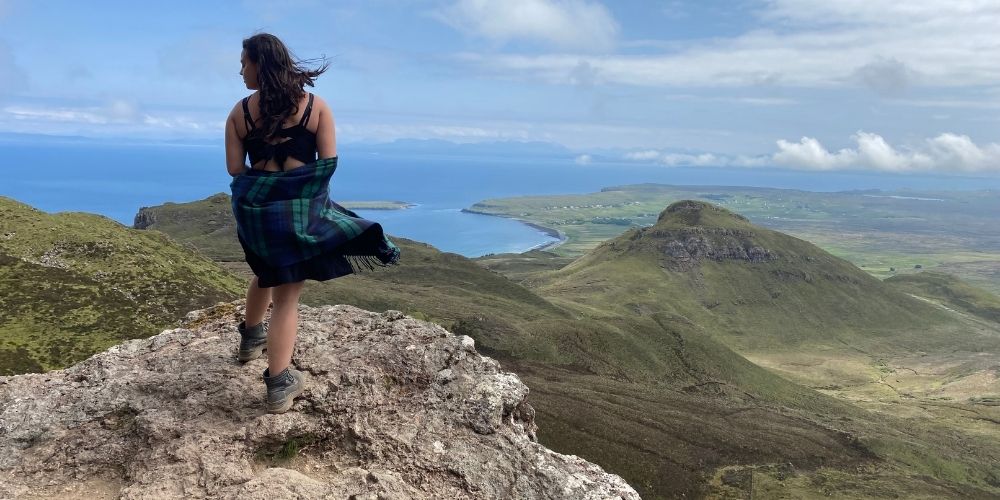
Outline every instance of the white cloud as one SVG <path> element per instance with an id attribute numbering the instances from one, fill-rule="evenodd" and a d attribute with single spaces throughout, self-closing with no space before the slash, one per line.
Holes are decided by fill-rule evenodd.
<path id="1" fill-rule="evenodd" d="M 492 0 L 457 0 L 450 5 L 435 12 L 434 17 L 464 33 L 503 43 L 520 39 L 544 42 L 561 48 L 604 51 L 613 47 L 619 28 L 608 9 L 599 3 L 587 0 L 509 0 L 501 2 Z"/>
<path id="2" fill-rule="evenodd" d="M 692 154 L 686 153 L 664 152 L 656 150 L 641 150 L 624 154 L 624 158 L 628 160 L 647 162 L 653 162 L 670 167 L 692 166 L 699 167 L 759 167 L 771 164 L 771 158 L 767 156 L 757 157 L 741 155 L 734 156 L 711 153 L 700 153 Z"/>
<path id="3" fill-rule="evenodd" d="M 578 156 L 574 160 L 576 164 L 581 165 L 587 165 L 591 163 L 592 163 L 592 157 L 587 154 L 583 154 Z"/>
<path id="4" fill-rule="evenodd" d="M 722 159 L 713 154 L 708 153 L 704 153 L 696 155 L 686 154 L 665 154 L 661 155 L 659 159 L 662 164 L 669 166 L 679 166 L 683 165 L 690 166 L 717 166 L 724 162 Z"/>
<path id="5" fill-rule="evenodd" d="M 838 0 L 834 2 L 827 0 L 764 0 L 767 7 L 762 13 L 762 17 L 798 25 L 803 23 L 816 26 L 835 26 L 847 23 L 866 24 L 891 27 L 903 23 L 924 23 L 930 20 L 942 20 L 950 22 L 957 20 L 975 21 L 969 18 L 969 14 L 995 14 L 1000 12 L 1000 7 L 993 0 L 951 0 L 945 4 L 938 0 L 908 0 L 904 3 L 890 0 Z"/>
<path id="6" fill-rule="evenodd" d="M 16 120 L 30 120 L 92 124 L 104 124 L 109 122 L 108 117 L 91 111 L 74 109 L 52 109 L 30 108 L 15 106 L 4 108 L 4 112 Z"/>
<path id="7" fill-rule="evenodd" d="M 97 107 L 80 107 L 76 108 L 62 107 L 52 108 L 17 106 L 8 106 L 2 111 L 17 120 L 34 120 L 92 124 L 125 123 L 136 123 L 140 115 L 137 104 L 131 101 L 120 99 L 116 99 L 108 102 L 105 106 Z"/>
<path id="8" fill-rule="evenodd" d="M 192 136 L 213 135 L 217 136 L 221 134 L 224 129 L 225 121 L 202 121 L 185 116 L 156 116 L 147 114 L 142 116 L 142 124 L 150 127 L 157 128 L 177 130 L 190 132 Z M 199 132 L 206 132 L 206 134 L 199 134 Z"/>
<path id="9" fill-rule="evenodd" d="M 943 166 L 954 165 L 965 170 L 979 171 L 986 170 L 1000 171 L 1000 144 L 991 143 L 983 147 L 977 146 L 968 136 L 946 133 L 927 141 L 930 156 Z"/>
<path id="10" fill-rule="evenodd" d="M 634 152 L 626 153 L 625 158 L 631 160 L 643 161 L 654 160 L 659 158 L 661 153 L 655 150 L 645 150 Z"/>
<path id="11" fill-rule="evenodd" d="M 600 84 L 621 84 L 643 86 L 681 86 L 704 87 L 776 86 L 819 88 L 864 86 L 889 96 L 915 84 L 943 87 L 964 87 L 1000 84 L 1000 29 L 1000 2 L 972 0 L 942 3 L 936 0 L 897 2 L 866 0 L 823 1 L 817 0 L 776 0 L 767 2 L 760 15 L 776 29 L 763 29 L 728 38 L 693 40 L 684 45 L 666 44 L 661 54 L 596 56 L 576 53 L 522 54 L 459 54 L 459 59 L 486 72 L 559 84 L 571 83 L 584 63 L 591 81 Z"/>
<path id="12" fill-rule="evenodd" d="M 816 138 L 804 137 L 797 143 L 782 140 L 776 141 L 779 151 L 772 156 L 775 164 L 792 168 L 811 170 L 828 170 L 861 169 L 894 172 L 915 172 L 924 171 L 978 173 L 987 172 L 1000 172 L 1000 144 L 991 143 L 979 147 L 968 136 L 949 133 L 925 140 L 918 148 L 894 147 L 877 134 L 860 131 L 853 137 L 857 147 L 842 149 L 836 152 L 830 152 Z"/>
<path id="13" fill-rule="evenodd" d="M 730 166 L 743 167 L 765 167 L 773 165 L 773 159 L 769 156 L 753 156 L 739 155 L 732 159 L 729 164 Z"/>
<path id="14" fill-rule="evenodd" d="M 12 105 L 0 109 L 0 130 L 4 131 L 58 135 L 78 135 L 90 137 L 113 137 L 118 136 L 160 138 L 198 138 L 221 137 L 225 122 L 214 117 L 200 116 L 182 113 L 160 112 L 151 113 L 141 110 L 135 102 L 118 99 L 107 102 L 104 106 L 75 107 L 48 107 Z"/>
<path id="15" fill-rule="evenodd" d="M 799 143 L 793 143 L 783 140 L 776 141 L 780 151 L 774 155 L 775 162 L 781 165 L 814 170 L 834 170 L 849 167 L 856 161 L 857 153 L 851 150 L 841 150 L 836 153 L 831 153 L 815 138 L 803 137 Z"/>
<path id="16" fill-rule="evenodd" d="M 1000 143 L 991 143 L 981 146 L 974 143 L 970 137 L 952 133 L 944 133 L 925 140 L 916 147 L 893 146 L 878 134 L 860 131 L 852 137 L 855 147 L 831 151 L 815 138 L 803 137 L 797 142 L 777 140 L 778 151 L 771 155 L 750 156 L 744 155 L 728 155 L 706 152 L 692 154 L 660 151 L 655 149 L 637 150 L 625 154 L 624 158 L 631 161 L 652 162 L 670 167 L 683 166 L 714 167 L 769 167 L 776 166 L 794 169 L 820 171 L 855 170 L 868 170 L 899 173 L 920 172 L 959 173 L 1000 173 Z"/>

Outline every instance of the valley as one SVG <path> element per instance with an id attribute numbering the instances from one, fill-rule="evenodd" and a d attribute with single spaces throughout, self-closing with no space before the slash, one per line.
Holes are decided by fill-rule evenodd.
<path id="1" fill-rule="evenodd" d="M 992 317 L 995 295 L 955 278 L 924 280 L 925 272 L 884 282 L 809 242 L 756 225 L 745 217 L 717 205 L 685 200 L 660 209 L 650 226 L 629 228 L 575 257 L 555 250 L 488 256 L 473 260 L 415 241 L 394 237 L 404 256 L 400 266 L 323 282 L 307 282 L 302 301 L 307 305 L 348 304 L 376 311 L 395 309 L 474 338 L 478 352 L 493 357 L 529 385 L 541 442 L 557 451 L 580 455 L 622 476 L 646 498 L 694 497 L 745 498 L 751 495 L 870 497 L 891 494 L 920 497 L 1000 495 L 997 378 L 1000 337 Z M 224 195 L 199 201 L 145 208 L 140 229 L 118 228 L 123 238 L 159 238 L 225 271 L 235 282 L 233 297 L 248 277 Z M 45 252 L 43 240 L 17 258 L 38 261 Z M 30 317 L 46 317 L 44 302 Z M 159 250 L 147 249 L 148 258 L 158 259 Z M 25 225 L 5 229 L 23 235 Z M 35 350 L 31 338 L 22 347 Z"/>

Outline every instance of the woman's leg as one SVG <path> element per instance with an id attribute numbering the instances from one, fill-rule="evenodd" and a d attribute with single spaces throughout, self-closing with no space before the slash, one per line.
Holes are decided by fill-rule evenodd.
<path id="1" fill-rule="evenodd" d="M 272 377 L 280 373 L 290 364 L 297 333 L 298 315 L 298 301 L 305 281 L 285 284 L 274 287 L 272 294 L 274 306 L 271 316 L 267 338 L 267 349 L 269 373 Z"/>
<path id="2" fill-rule="evenodd" d="M 252 328 L 263 322 L 267 310 L 272 300 L 271 288 L 258 288 L 258 279 L 255 275 L 251 280 L 247 291 L 246 302 L 246 315 L 245 324 L 247 328 Z"/>

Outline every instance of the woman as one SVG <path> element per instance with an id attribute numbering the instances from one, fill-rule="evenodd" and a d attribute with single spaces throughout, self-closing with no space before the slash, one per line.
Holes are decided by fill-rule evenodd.
<path id="1" fill-rule="evenodd" d="M 244 39 L 240 72 L 248 89 L 258 91 L 236 103 L 227 119 L 225 137 L 227 170 L 234 177 L 231 184 L 233 209 L 239 240 L 253 274 L 246 295 L 246 319 L 237 326 L 242 338 L 238 358 L 242 363 L 254 359 L 267 350 L 268 366 L 262 375 L 267 389 L 266 407 L 270 413 L 285 413 L 305 387 L 305 375 L 290 367 L 298 321 L 298 302 L 305 278 L 322 281 L 353 273 L 359 264 L 369 268 L 397 263 L 400 251 L 383 233 L 380 224 L 363 219 L 329 199 L 328 185 L 338 161 L 332 112 L 324 100 L 303 89 L 327 69 L 327 64 L 315 70 L 304 69 L 277 37 L 264 33 Z M 268 328 L 263 324 L 269 304 L 274 303 Z"/>

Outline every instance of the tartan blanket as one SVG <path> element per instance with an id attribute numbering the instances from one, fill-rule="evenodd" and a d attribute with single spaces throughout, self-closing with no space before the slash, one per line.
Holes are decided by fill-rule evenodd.
<path id="1" fill-rule="evenodd" d="M 344 255 L 350 259 L 355 270 L 360 263 L 369 269 L 398 263 L 401 251 L 384 233 L 380 224 L 366 219 L 332 201 L 329 196 L 329 182 L 336 169 L 338 157 L 330 157 L 283 172 L 248 171 L 233 178 L 230 186 L 232 193 L 232 208 L 239 236 L 254 253 L 270 265 L 280 267 L 291 265 L 325 253 Z"/>

